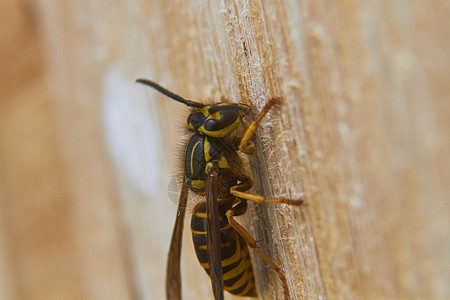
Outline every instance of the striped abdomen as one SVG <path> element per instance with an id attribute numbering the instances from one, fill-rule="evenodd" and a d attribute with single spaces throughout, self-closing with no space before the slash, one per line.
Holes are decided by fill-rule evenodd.
<path id="1" fill-rule="evenodd" d="M 245 241 L 231 226 L 228 222 L 225 213 L 230 207 L 223 201 L 219 201 L 219 212 L 221 243 L 221 262 L 224 284 L 224 289 L 234 295 L 251 297 L 257 295 L 255 285 L 254 275 L 247 245 Z M 196 205 L 191 221 L 191 228 L 195 250 L 199 261 L 201 265 L 209 275 L 209 270 L 207 242 L 207 238 L 205 229 L 206 215 L 205 201 Z"/>

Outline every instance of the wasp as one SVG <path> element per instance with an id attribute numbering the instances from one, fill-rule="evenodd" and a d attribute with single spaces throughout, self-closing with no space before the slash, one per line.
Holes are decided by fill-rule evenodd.
<path id="1" fill-rule="evenodd" d="M 183 227 L 189 191 L 204 197 L 194 208 L 191 220 L 191 231 L 196 255 L 201 265 L 210 277 L 215 300 L 224 300 L 223 290 L 238 296 L 257 297 L 254 274 L 248 248 L 252 248 L 278 275 L 283 287 L 285 299 L 290 299 L 287 281 L 281 269 L 260 250 L 255 239 L 233 218 L 246 213 L 248 200 L 263 203 L 271 202 L 298 205 L 303 204 L 303 199 L 274 198 L 270 199 L 247 192 L 252 186 L 252 181 L 245 171 L 244 165 L 238 153 L 251 154 L 255 149 L 251 141 L 261 121 L 278 99 L 269 100 L 257 117 L 242 134 L 237 133 L 243 118 L 251 112 L 250 106 L 240 103 L 221 102 L 212 104 L 206 104 L 186 99 L 147 79 L 137 79 L 136 82 L 150 86 L 166 96 L 191 108 L 187 121 L 187 127 L 191 133 L 184 150 L 184 176 L 168 258 L 166 278 L 166 291 L 167 299 L 181 299 L 181 276 L 180 265 Z"/>

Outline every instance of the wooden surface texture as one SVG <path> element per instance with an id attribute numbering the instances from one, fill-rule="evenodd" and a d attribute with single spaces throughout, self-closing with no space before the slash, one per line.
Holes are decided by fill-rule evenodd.
<path id="1" fill-rule="evenodd" d="M 253 118 L 271 97 L 281 97 L 281 101 L 265 118 L 255 140 L 258 155 L 248 158 L 256 193 L 269 197 L 298 197 L 303 193 L 308 204 L 303 207 L 250 203 L 248 212 L 238 219 L 259 242 L 260 248 L 284 270 L 293 299 L 448 299 L 450 295 L 450 188 L 450 38 L 450 7 L 446 0 L 422 1 L 295 1 L 291 0 L 231 1 L 130 1 L 126 0 L 70 1 L 43 0 L 39 1 L 7 1 L 0 5 L 0 204 L 0 299 L 163 299 L 166 258 L 176 211 L 181 137 L 185 134 L 186 108 L 133 81 L 138 77 L 147 77 L 189 99 L 216 102 L 222 98 L 251 105 Z M 182 257 L 183 299 L 211 299 L 210 281 L 196 260 L 187 222 Z M 282 288 L 276 275 L 257 255 L 252 255 L 260 299 L 282 299 Z"/>

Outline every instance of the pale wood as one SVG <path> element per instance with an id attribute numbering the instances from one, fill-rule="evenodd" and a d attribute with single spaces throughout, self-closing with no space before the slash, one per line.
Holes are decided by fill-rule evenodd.
<path id="1" fill-rule="evenodd" d="M 102 154 L 103 148 L 98 138 L 89 135 L 95 127 L 74 112 L 71 121 L 82 126 L 62 125 L 56 119 L 63 116 L 56 104 L 62 100 L 47 88 L 47 67 L 39 33 L 40 15 L 30 1 L 2 1 L 0 10 L 0 170 L 0 299 L 10 300 L 19 299 L 121 299 L 134 298 L 135 292 L 131 287 L 130 264 L 125 255 L 124 235 L 118 228 L 122 222 L 118 215 L 116 195 L 107 171 L 108 160 Z M 71 152 L 66 149 L 68 141 L 77 141 Z"/>
<path id="2" fill-rule="evenodd" d="M 415 2 L 403 1 L 241 1 L 104 1 L 67 3 L 48 0 L 40 2 L 38 14 L 43 26 L 43 37 L 54 100 L 67 191 L 74 200 L 70 236 L 84 264 L 75 268 L 86 284 L 80 284 L 81 294 L 90 299 L 104 299 L 109 288 L 123 298 L 163 299 L 166 257 L 177 206 L 168 194 L 172 189 L 171 174 L 177 174 L 178 144 L 186 116 L 184 107 L 132 82 L 138 77 L 147 77 L 190 99 L 210 99 L 217 102 L 222 95 L 232 101 L 248 103 L 257 113 L 270 97 L 282 97 L 283 102 L 266 117 L 256 139 L 258 156 L 250 159 L 256 192 L 268 196 L 299 197 L 303 192 L 309 205 L 301 208 L 272 204 L 268 205 L 252 204 L 247 214 L 239 219 L 260 243 L 261 249 L 285 270 L 293 297 L 309 299 L 444 299 L 450 297 L 449 187 L 450 73 L 449 55 L 450 8 L 444 0 Z M 183 257 L 183 293 L 185 299 L 211 299 L 210 282 L 195 259 L 190 235 L 185 232 Z M 259 293 L 262 299 L 281 299 L 282 291 L 276 275 L 258 257 L 253 256 Z M 109 281 L 97 259 L 109 253 L 104 270 L 120 272 Z M 116 256 L 118 263 L 112 269 L 106 266 Z M 105 237 L 105 243 L 96 243 L 101 236 Z"/>

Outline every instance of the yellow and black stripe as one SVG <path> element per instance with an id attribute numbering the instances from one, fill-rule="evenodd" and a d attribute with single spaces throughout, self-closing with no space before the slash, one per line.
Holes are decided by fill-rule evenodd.
<path id="1" fill-rule="evenodd" d="M 257 295 L 255 286 L 255 282 L 251 260 L 246 242 L 229 224 L 225 215 L 226 211 L 231 208 L 231 203 L 222 199 L 219 203 L 219 216 L 221 244 L 221 262 L 224 284 L 224 289 L 232 294 L 240 296 L 254 297 Z M 209 275 L 210 266 L 208 260 L 207 238 L 206 231 L 206 206 L 204 201 L 195 206 L 191 221 L 191 228 L 196 255 L 200 263 Z"/>

